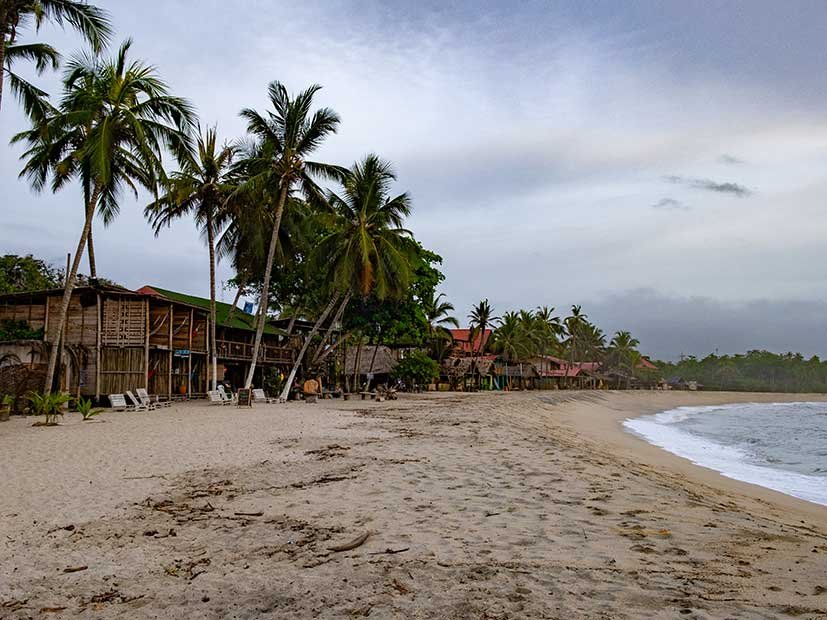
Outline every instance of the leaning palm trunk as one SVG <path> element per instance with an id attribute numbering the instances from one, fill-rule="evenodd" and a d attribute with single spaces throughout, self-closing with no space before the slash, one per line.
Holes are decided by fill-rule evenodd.
<path id="1" fill-rule="evenodd" d="M 346 308 L 353 294 L 349 292 L 344 297 L 336 313 L 330 323 L 323 339 L 315 351 L 313 358 L 312 365 L 315 365 L 324 358 L 323 351 L 325 346 L 330 340 L 335 326 L 340 322 Z"/>
<path id="2" fill-rule="evenodd" d="M 281 189 L 274 219 L 273 228 L 264 275 L 259 303 L 259 315 L 253 349 L 251 365 L 245 383 L 245 388 L 251 388 L 255 370 L 267 314 L 266 309 L 269 298 L 269 288 L 271 273 L 273 266 L 281 221 L 287 197 L 288 188 L 285 184 Z"/>
<path id="3" fill-rule="evenodd" d="M 336 291 L 320 316 L 315 323 L 310 333 L 307 337 L 295 361 L 286 381 L 280 396 L 280 401 L 286 401 L 291 387 L 299 367 L 311 341 L 332 310 L 339 298 L 340 292 Z"/>
<path id="4" fill-rule="evenodd" d="M 212 390 L 217 390 L 217 351 L 216 328 L 216 286 L 215 245 L 214 232 L 212 218 L 208 215 L 206 223 L 210 265 L 210 335 L 209 335 L 211 355 L 211 380 Z"/>
<path id="5" fill-rule="evenodd" d="M 237 289 L 234 300 L 231 307 L 222 323 L 223 326 L 227 326 L 229 323 L 234 313 L 237 309 L 237 305 L 243 293 L 244 287 L 246 284 L 246 280 L 242 280 Z"/>
<path id="6" fill-rule="evenodd" d="M 89 263 L 90 275 L 90 279 L 94 280 L 97 279 L 96 261 L 93 237 L 93 229 L 91 225 L 90 226 L 87 243 L 87 250 Z"/>
<path id="7" fill-rule="evenodd" d="M 84 252 L 91 227 L 96 205 L 100 194 L 100 189 L 96 186 L 87 206 L 84 226 L 69 271 L 66 275 L 64 292 L 55 329 L 55 340 L 52 344 L 50 351 L 46 375 L 44 381 L 44 394 L 50 393 L 58 360 L 59 347 L 57 342 L 61 339 L 66 324 L 72 293 L 80 263 Z"/>

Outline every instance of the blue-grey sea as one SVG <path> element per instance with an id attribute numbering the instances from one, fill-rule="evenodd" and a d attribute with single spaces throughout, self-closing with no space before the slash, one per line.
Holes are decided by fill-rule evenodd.
<path id="1" fill-rule="evenodd" d="M 654 415 L 627 420 L 624 424 L 626 428 L 650 442 L 702 466 L 713 469 L 728 477 L 759 485 L 816 503 L 827 505 L 827 403 L 798 402 L 794 403 L 758 403 L 677 408 Z"/>

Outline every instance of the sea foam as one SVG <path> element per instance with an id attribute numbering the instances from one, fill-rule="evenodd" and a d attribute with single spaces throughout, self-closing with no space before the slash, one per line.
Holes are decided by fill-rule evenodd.
<path id="1" fill-rule="evenodd" d="M 729 478 L 758 485 L 818 504 L 827 505 L 827 476 L 811 475 L 779 468 L 757 452 L 749 449 L 749 443 L 760 443 L 762 433 L 772 432 L 762 426 L 758 428 L 758 420 L 755 415 L 749 416 L 751 412 L 781 411 L 794 416 L 796 410 L 814 406 L 824 408 L 824 403 L 799 403 L 759 404 L 751 403 L 725 406 L 681 407 L 648 416 L 625 420 L 624 425 L 627 429 L 651 443 L 701 466 L 712 469 Z M 703 436 L 703 420 L 714 420 L 719 417 L 737 414 L 744 416 L 738 423 L 749 427 L 751 418 L 756 418 L 755 428 L 747 428 L 743 437 L 732 436 L 732 445 Z M 680 426 L 688 421 L 694 421 L 693 433 Z M 791 442 L 790 453 L 797 448 Z"/>

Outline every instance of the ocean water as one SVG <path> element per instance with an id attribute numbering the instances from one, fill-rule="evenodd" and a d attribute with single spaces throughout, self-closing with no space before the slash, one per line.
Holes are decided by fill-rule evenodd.
<path id="1" fill-rule="evenodd" d="M 827 403 L 798 402 L 794 403 L 757 403 L 694 407 L 681 407 L 649 416 L 626 420 L 623 426 L 649 442 L 697 464 L 717 471 L 730 478 L 762 486 L 822 505 L 827 505 Z"/>

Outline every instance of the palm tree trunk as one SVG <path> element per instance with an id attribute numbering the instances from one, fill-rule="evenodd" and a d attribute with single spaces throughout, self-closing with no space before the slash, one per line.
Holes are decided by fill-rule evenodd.
<path id="1" fill-rule="evenodd" d="M 238 286 L 235 296 L 234 300 L 230 309 L 222 324 L 224 326 L 228 325 L 234 313 L 237 309 L 237 305 L 243 292 L 244 288 L 246 284 L 246 279 L 243 279 L 241 283 Z"/>
<path id="2" fill-rule="evenodd" d="M 352 386 L 355 392 L 358 388 L 358 380 L 361 361 L 362 347 L 363 344 L 362 339 L 363 336 L 361 332 L 359 335 L 359 341 L 357 345 L 357 349 L 354 361 L 353 382 Z"/>
<path id="3" fill-rule="evenodd" d="M 317 364 L 322 358 L 323 348 L 330 340 L 335 325 L 340 322 L 343 314 L 352 296 L 352 293 L 348 292 L 344 297 L 336 313 L 330 323 L 323 339 L 315 351 L 312 361 L 313 365 Z"/>
<path id="4" fill-rule="evenodd" d="M 89 259 L 90 279 L 97 279 L 96 262 L 95 252 L 93 238 L 93 230 L 91 224 L 90 226 L 87 243 L 88 261 Z"/>
<path id="5" fill-rule="evenodd" d="M 347 368 L 346 364 L 347 358 L 347 346 L 346 342 L 342 353 L 343 361 L 342 365 L 343 373 L 343 385 L 344 393 L 346 394 L 350 392 L 349 385 L 349 376 L 347 372 Z"/>
<path id="6" fill-rule="evenodd" d="M 215 244 L 213 223 L 211 214 L 209 212 L 206 219 L 207 235 L 209 251 L 210 271 L 210 330 L 209 337 L 211 348 L 211 367 L 212 365 L 211 380 L 212 390 L 217 390 L 217 352 L 216 329 L 216 277 Z"/>
<path id="7" fill-rule="evenodd" d="M 65 329 L 72 293 L 81 259 L 82 258 L 91 227 L 96 205 L 100 194 L 100 189 L 96 185 L 86 209 L 86 215 L 84 225 L 70 269 L 66 276 L 64 292 L 54 332 L 56 340 L 51 346 L 43 390 L 44 394 L 50 394 L 58 359 L 59 348 L 58 343 Z"/>
<path id="8" fill-rule="evenodd" d="M 283 185 L 280 191 L 279 200 L 274 218 L 273 229 L 269 247 L 259 304 L 260 314 L 258 320 L 253 348 L 251 365 L 245 383 L 245 388 L 251 388 L 256 365 L 267 314 L 266 309 L 269 302 L 269 286 L 279 234 L 280 224 L 286 202 L 288 190 L 287 185 Z"/>
<path id="9" fill-rule="evenodd" d="M 2 99 L 3 87 L 6 69 L 5 66 L 5 50 L 7 42 L 5 33 L 7 29 L 6 18 L 5 14 L 0 14 L 0 109 L 2 109 Z"/>
<path id="10" fill-rule="evenodd" d="M 339 292 L 335 291 L 331 299 L 317 320 L 307 337 L 296 359 L 280 396 L 280 400 L 286 401 L 295 376 L 310 343 L 318 331 L 321 325 L 326 320 L 339 298 Z"/>
<path id="11" fill-rule="evenodd" d="M 371 375 L 373 371 L 374 366 L 376 357 L 381 340 L 381 337 L 378 337 L 376 343 L 374 344 L 374 348 L 368 372 L 366 386 L 366 391 L 370 391 L 370 385 L 372 380 Z"/>

